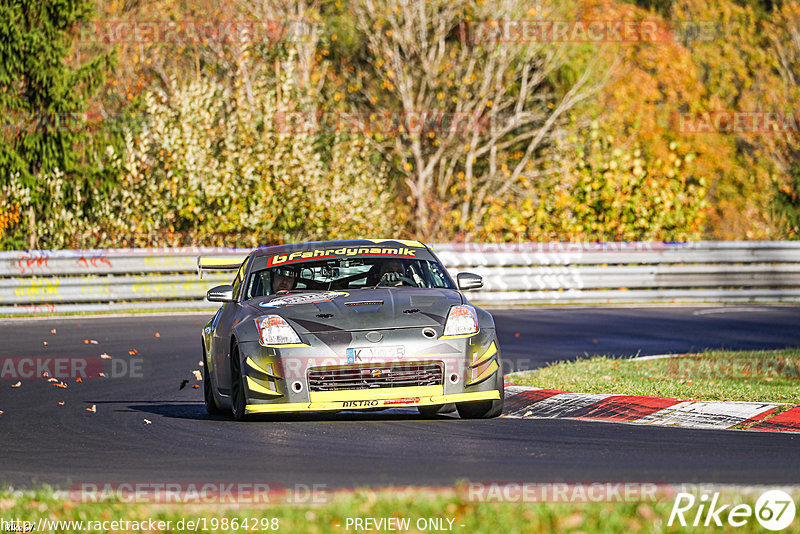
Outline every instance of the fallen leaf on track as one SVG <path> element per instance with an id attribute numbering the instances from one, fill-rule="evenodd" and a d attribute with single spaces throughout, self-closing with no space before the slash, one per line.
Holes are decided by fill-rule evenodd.
<path id="1" fill-rule="evenodd" d="M 4 413 L 1 409 L 0 411 L 0 415 L 2 415 Z"/>
<path id="2" fill-rule="evenodd" d="M 78 377 L 76 380 L 76 382 L 80 383 L 82 382 L 82 378 Z"/>
<path id="3" fill-rule="evenodd" d="M 42 373 L 42 377 L 45 378 L 49 377 L 49 374 L 45 371 Z"/>
<path id="4" fill-rule="evenodd" d="M 202 367 L 203 365 L 204 367 L 204 365 L 203 361 L 200 361 L 199 360 L 198 365 Z"/>
<path id="5" fill-rule="evenodd" d="M 134 355 L 138 354 L 138 351 L 136 349 L 132 349 L 130 350 L 129 351 L 129 355 Z"/>
<path id="6" fill-rule="evenodd" d="M 179 389 L 181 390 L 185 388 L 189 381 L 185 379 L 183 381 L 182 379 Z"/>
<path id="7" fill-rule="evenodd" d="M 193 370 L 192 372 L 194 375 L 196 380 L 198 381 L 202 381 L 202 375 L 200 371 L 198 370 Z"/>
<path id="8" fill-rule="evenodd" d="M 57 379 L 53 377 L 54 378 L 50 378 L 46 381 L 49 382 L 58 382 L 58 379 Z"/>
<path id="9" fill-rule="evenodd" d="M 155 335 L 156 338 L 160 338 L 160 333 L 158 332 L 156 332 Z"/>
<path id="10" fill-rule="evenodd" d="M 13 388 L 17 388 L 21 387 L 22 384 L 21 381 L 18 381 L 18 382 L 12 385 L 11 387 Z"/>
<path id="11" fill-rule="evenodd" d="M 58 332 L 57 331 L 55 328 L 51 330 L 51 334 L 55 334 L 54 335 Z"/>
<path id="12" fill-rule="evenodd" d="M 90 407 L 92 408 L 86 408 L 86 411 L 89 411 L 93 413 L 96 413 L 96 405 L 94 404 Z"/>
<path id="13" fill-rule="evenodd" d="M 43 342 L 44 347 L 47 347 L 48 345 L 48 343 L 47 342 Z"/>
<path id="14" fill-rule="evenodd" d="M 96 340 L 90 340 L 91 345 L 92 344 L 95 344 L 96 345 L 100 343 Z"/>
<path id="15" fill-rule="evenodd" d="M 88 344 L 90 343 L 89 339 L 84 339 L 84 344 Z"/>
<path id="16" fill-rule="evenodd" d="M 151 421 L 145 418 L 142 420 L 146 423 L 144 424 L 151 424 Z"/>
<path id="17" fill-rule="evenodd" d="M 63 401 L 58 401 L 58 404 L 62 406 L 66 403 Z"/>
<path id="18" fill-rule="evenodd" d="M 102 377 L 106 377 L 105 373 L 101 372 L 100 373 L 99 371 L 98 376 Z"/>
<path id="19" fill-rule="evenodd" d="M 54 383 L 53 385 L 54 387 L 67 388 L 68 386 L 66 384 L 62 383 Z"/>
<path id="20" fill-rule="evenodd" d="M 194 389 L 198 389 L 199 387 L 199 385 L 195 384 L 191 387 Z"/>
<path id="21" fill-rule="evenodd" d="M 104 353 L 100 355 L 101 360 L 102 359 L 111 359 L 111 357 L 106 353 Z"/>

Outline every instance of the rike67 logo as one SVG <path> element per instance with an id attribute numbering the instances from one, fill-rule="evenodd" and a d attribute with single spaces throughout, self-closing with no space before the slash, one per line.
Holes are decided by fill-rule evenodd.
<path id="1" fill-rule="evenodd" d="M 699 526 L 740 527 L 749 523 L 754 517 L 763 528 L 773 531 L 783 530 L 793 522 L 796 510 L 793 498 L 785 492 L 780 490 L 769 490 L 760 496 L 753 507 L 747 504 L 738 504 L 734 506 L 720 502 L 720 494 L 716 491 L 711 497 L 704 493 L 697 499 L 694 494 L 681 492 L 677 494 L 667 525 L 671 526 L 676 522 L 682 526 Z"/>

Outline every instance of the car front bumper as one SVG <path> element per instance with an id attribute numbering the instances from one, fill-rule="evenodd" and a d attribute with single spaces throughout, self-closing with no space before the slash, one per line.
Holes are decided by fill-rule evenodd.
<path id="1" fill-rule="evenodd" d="M 426 339 L 415 329 L 381 330 L 383 342 L 380 346 L 403 346 L 405 350 L 403 358 L 389 358 L 363 362 L 353 361 L 351 349 L 371 345 L 364 337 L 367 332 L 354 332 L 333 342 L 329 339 L 306 334 L 302 346 L 263 346 L 258 343 L 240 343 L 240 348 L 247 395 L 246 413 L 303 412 L 345 410 L 375 410 L 399 407 L 412 407 L 496 400 L 500 399 L 497 383 L 497 374 L 502 372 L 500 354 L 494 329 L 484 329 L 473 335 L 450 338 L 442 336 L 439 328 L 434 339 Z M 441 365 L 442 383 L 426 385 L 375 387 L 363 387 L 356 389 L 313 390 L 309 386 L 309 369 L 361 366 L 373 367 L 377 370 L 392 366 L 409 367 L 434 363 Z"/>

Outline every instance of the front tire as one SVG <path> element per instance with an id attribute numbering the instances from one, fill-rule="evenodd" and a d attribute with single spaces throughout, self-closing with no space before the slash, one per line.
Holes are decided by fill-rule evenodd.
<path id="1" fill-rule="evenodd" d="M 207 356 L 204 344 L 203 346 L 203 387 L 205 408 L 208 414 L 213 416 L 222 414 L 223 410 L 218 405 L 213 393 L 213 386 L 210 372 L 209 371 Z"/>
<path id="2" fill-rule="evenodd" d="M 246 391 L 243 377 L 241 371 L 241 365 L 239 359 L 239 353 L 238 348 L 235 344 L 231 352 L 231 359 L 230 363 L 231 367 L 231 414 L 234 420 L 240 421 L 245 419 L 246 401 Z"/>
<path id="3" fill-rule="evenodd" d="M 457 403 L 456 407 L 460 417 L 464 419 L 485 419 L 498 417 L 502 414 L 504 403 L 504 378 L 501 371 L 502 367 L 497 370 L 497 381 L 498 385 L 497 390 L 500 396 L 500 400 L 483 401 L 467 403 Z"/>

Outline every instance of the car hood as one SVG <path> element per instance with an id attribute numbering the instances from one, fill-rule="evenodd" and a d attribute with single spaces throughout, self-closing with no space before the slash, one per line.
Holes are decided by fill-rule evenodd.
<path id="1" fill-rule="evenodd" d="M 254 299 L 248 304 L 263 314 L 278 314 L 310 333 L 346 330 L 373 330 L 435 326 L 443 326 L 451 306 L 462 303 L 461 295 L 456 290 L 400 287 L 335 291 L 302 291 Z"/>

